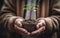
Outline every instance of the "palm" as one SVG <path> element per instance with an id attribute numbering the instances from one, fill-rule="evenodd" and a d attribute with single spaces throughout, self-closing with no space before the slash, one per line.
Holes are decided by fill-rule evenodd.
<path id="1" fill-rule="evenodd" d="M 34 31 L 30 34 L 33 35 L 38 35 L 42 34 L 45 30 L 45 26 L 46 24 L 44 20 L 40 20 L 38 24 L 36 26 L 37 30 Z"/>
<path id="2" fill-rule="evenodd" d="M 15 32 L 21 35 L 30 35 L 30 34 L 26 29 L 22 28 L 22 23 L 20 23 L 24 20 L 22 19 L 16 19 L 14 26 Z"/>

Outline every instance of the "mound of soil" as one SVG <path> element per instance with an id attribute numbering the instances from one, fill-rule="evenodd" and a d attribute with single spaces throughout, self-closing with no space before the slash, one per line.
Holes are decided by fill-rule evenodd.
<path id="1" fill-rule="evenodd" d="M 30 32 L 35 31 L 36 30 L 36 26 L 38 22 L 35 20 L 29 19 L 31 20 L 25 20 L 22 22 L 23 28 L 24 28 Z"/>

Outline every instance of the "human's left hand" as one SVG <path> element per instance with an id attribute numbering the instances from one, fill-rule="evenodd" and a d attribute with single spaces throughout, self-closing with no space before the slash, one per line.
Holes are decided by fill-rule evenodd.
<path id="1" fill-rule="evenodd" d="M 36 26 L 37 30 L 36 30 L 32 32 L 31 31 L 31 35 L 40 35 L 44 32 L 46 28 L 46 24 L 45 20 L 38 20 L 38 24 Z"/>

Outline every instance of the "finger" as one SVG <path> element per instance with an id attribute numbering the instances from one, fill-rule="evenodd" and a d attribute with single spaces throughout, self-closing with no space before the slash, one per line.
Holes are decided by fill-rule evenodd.
<path id="1" fill-rule="evenodd" d="M 36 26 L 36 27 L 38 30 L 41 26 L 42 28 L 42 23 L 38 23 Z"/>
<path id="2" fill-rule="evenodd" d="M 21 22 L 25 20 L 23 18 L 19 18 L 15 20 L 17 21 L 21 21 Z"/>
<path id="3" fill-rule="evenodd" d="M 41 19 L 39 18 L 36 20 L 39 21 Z"/>
<path id="4" fill-rule="evenodd" d="M 33 35 L 37 35 L 41 34 L 44 30 L 44 27 L 41 27 L 41 28 L 31 33 Z"/>
<path id="5" fill-rule="evenodd" d="M 15 24 L 21 27 L 22 27 L 22 23 L 21 22 L 25 19 L 19 19 L 21 18 L 15 20 Z"/>
<path id="6" fill-rule="evenodd" d="M 45 30 L 45 26 L 42 27 L 37 30 L 32 32 L 31 35 L 35 35 L 40 34 Z"/>
<path id="7" fill-rule="evenodd" d="M 46 24 L 45 20 L 39 20 L 40 23 Z"/>
<path id="8" fill-rule="evenodd" d="M 19 27 L 22 27 L 22 23 L 19 21 L 18 20 L 15 24 Z"/>
<path id="9" fill-rule="evenodd" d="M 37 27 L 37 29 L 41 27 L 46 25 L 45 21 L 44 20 L 40 20 L 40 22 L 38 23 L 36 27 Z"/>
<path id="10" fill-rule="evenodd" d="M 24 35 L 30 35 L 30 34 L 26 29 L 18 27 L 19 26 L 15 25 L 16 30 L 21 34 Z"/>

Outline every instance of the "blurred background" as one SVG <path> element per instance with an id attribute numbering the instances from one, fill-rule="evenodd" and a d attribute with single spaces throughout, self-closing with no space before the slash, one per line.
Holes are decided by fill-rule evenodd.
<path id="1" fill-rule="evenodd" d="M 5 32 L 6 33 L 2 27 L 0 23 L 0 38 L 6 38 Z M 4 0 L 0 0 L 0 11 L 4 2 Z M 2 12 L 0 12 L 0 13 L 1 13 Z"/>
<path id="2" fill-rule="evenodd" d="M 0 10 L 3 4 L 3 1 L 5 0 L 0 0 Z"/>

